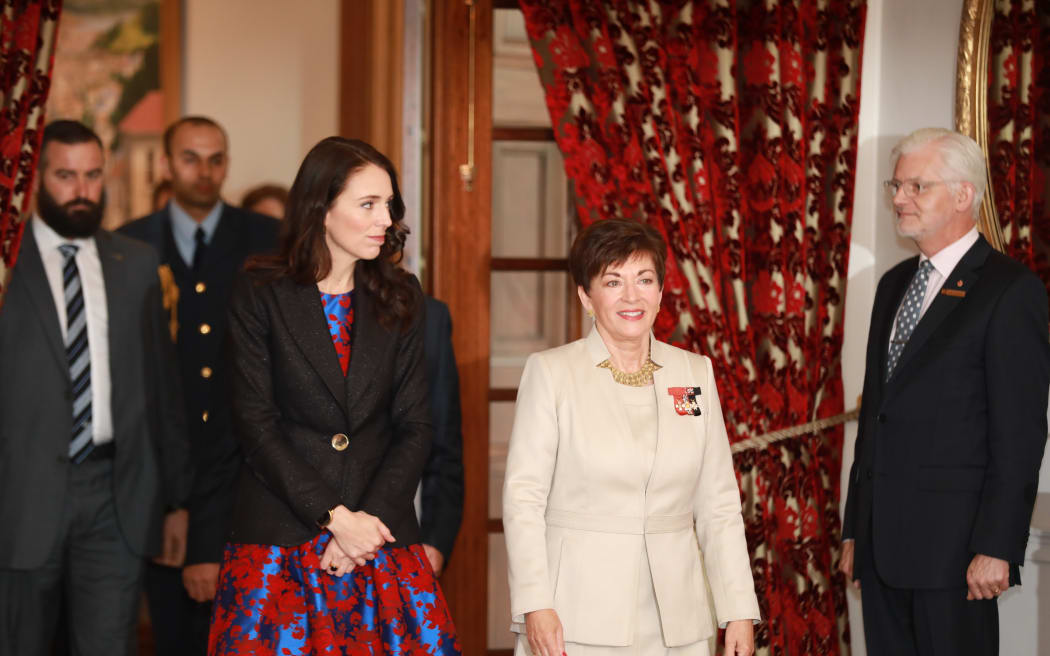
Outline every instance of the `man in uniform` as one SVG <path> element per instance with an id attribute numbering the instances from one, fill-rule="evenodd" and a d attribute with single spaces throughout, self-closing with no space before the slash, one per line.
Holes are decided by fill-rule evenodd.
<path id="1" fill-rule="evenodd" d="M 192 460 L 197 474 L 189 504 L 188 544 L 185 565 L 181 570 L 151 563 L 145 582 L 159 656 L 205 654 L 211 611 L 240 462 L 240 453 L 233 431 L 222 352 L 228 302 L 234 278 L 248 256 L 272 251 L 277 245 L 278 221 L 228 205 L 219 197 L 229 164 L 227 135 L 221 126 L 210 118 L 189 115 L 173 123 L 164 134 L 165 157 L 174 195 L 165 207 L 122 228 L 124 233 L 152 244 L 172 273 L 178 289 L 176 345 L 188 419 Z"/>

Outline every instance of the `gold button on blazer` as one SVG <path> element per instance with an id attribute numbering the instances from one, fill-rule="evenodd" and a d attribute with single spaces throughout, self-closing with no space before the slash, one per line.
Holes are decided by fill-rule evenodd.
<path id="1" fill-rule="evenodd" d="M 524 613 L 553 607 L 562 621 L 565 641 L 622 647 L 633 643 L 642 551 L 647 554 L 666 646 L 684 645 L 713 636 L 716 623 L 759 617 L 732 458 L 709 359 L 651 339 L 651 359 L 662 367 L 654 373 L 658 423 L 656 452 L 650 472 L 640 444 L 633 436 L 609 370 L 595 366 L 610 356 L 596 329 L 587 338 L 528 357 L 519 389 L 503 490 L 503 518 L 507 546 L 513 632 L 524 633 Z M 696 411 L 679 414 L 670 387 L 699 388 Z"/>

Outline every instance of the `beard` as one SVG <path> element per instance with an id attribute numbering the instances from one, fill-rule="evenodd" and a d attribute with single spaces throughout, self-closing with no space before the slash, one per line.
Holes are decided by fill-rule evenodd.
<path id="1" fill-rule="evenodd" d="M 102 222 L 105 205 L 105 192 L 103 192 L 98 203 L 83 197 L 79 197 L 60 205 L 47 190 L 45 186 L 41 185 L 38 190 L 37 201 L 37 208 L 40 216 L 49 227 L 62 237 L 73 239 L 90 237 L 96 233 Z"/>

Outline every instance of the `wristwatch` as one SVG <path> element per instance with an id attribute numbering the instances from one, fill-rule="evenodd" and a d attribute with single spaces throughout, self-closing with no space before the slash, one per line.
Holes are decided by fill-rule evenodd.
<path id="1" fill-rule="evenodd" d="M 332 521 L 334 517 L 334 507 L 329 509 L 316 520 L 316 523 L 319 528 L 323 529 L 327 528 Z"/>

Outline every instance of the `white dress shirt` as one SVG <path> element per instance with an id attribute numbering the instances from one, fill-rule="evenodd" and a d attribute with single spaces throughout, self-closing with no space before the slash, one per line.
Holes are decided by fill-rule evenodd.
<path id="1" fill-rule="evenodd" d="M 29 226 L 37 243 L 56 309 L 62 336 L 65 343 L 67 331 L 66 308 L 63 274 L 64 257 L 59 249 L 60 245 L 69 244 L 79 246 L 75 258 L 79 273 L 85 308 L 91 373 L 93 443 L 100 444 L 111 441 L 113 437 L 113 425 L 112 421 L 107 299 L 100 258 L 94 238 L 67 239 L 59 235 L 35 214 Z"/>
<path id="2" fill-rule="evenodd" d="M 976 224 L 971 230 L 958 240 L 947 246 L 928 258 L 924 254 L 920 254 L 920 262 L 929 259 L 933 267 L 930 272 L 925 293 L 919 315 L 919 321 L 931 304 L 945 282 L 965 254 L 978 241 L 979 235 Z M 895 339 L 896 325 L 897 321 L 895 317 L 891 331 L 890 340 Z"/>

